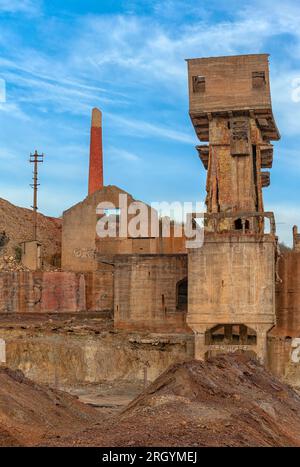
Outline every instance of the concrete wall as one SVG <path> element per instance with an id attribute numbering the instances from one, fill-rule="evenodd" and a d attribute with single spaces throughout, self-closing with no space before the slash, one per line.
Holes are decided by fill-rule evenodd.
<path id="1" fill-rule="evenodd" d="M 120 328 L 140 330 L 152 330 L 172 332 L 187 332 L 186 311 L 176 308 L 176 284 L 187 276 L 187 255 L 124 255 L 116 258 L 114 275 L 115 279 L 114 290 L 114 311 L 115 327 Z"/>
<path id="2" fill-rule="evenodd" d="M 41 261 L 41 245 L 39 242 L 35 241 L 30 241 L 28 242 L 24 242 L 21 244 L 22 250 L 22 254 L 21 261 L 23 266 L 28 269 L 34 271 L 41 269 L 42 262 Z"/>
<path id="3" fill-rule="evenodd" d="M 62 269 L 73 271 L 93 271 L 98 268 L 98 264 L 95 260 L 96 244 L 96 225 L 99 217 L 96 212 L 96 208 L 100 202 L 112 202 L 116 208 L 119 206 L 119 194 L 125 194 L 125 192 L 113 186 L 107 186 L 87 197 L 86 199 L 72 207 L 63 213 L 62 242 Z M 135 201 L 129 194 L 129 202 Z"/>
<path id="4" fill-rule="evenodd" d="M 266 356 L 266 333 L 273 325 L 275 321 L 275 250 L 275 245 L 273 236 L 262 238 L 260 242 L 255 235 L 217 235 L 206 236 L 205 242 L 202 248 L 189 250 L 188 258 L 188 282 L 189 282 L 187 323 L 196 333 L 196 358 L 204 358 L 206 352 L 214 347 L 205 344 L 205 332 L 219 324 L 243 324 L 256 331 L 257 337 L 257 344 L 251 348 L 263 361 Z"/>
<path id="5" fill-rule="evenodd" d="M 69 272 L 32 272 L 0 273 L 0 313 L 37 313 L 91 311 L 112 310 L 113 306 L 113 280 L 112 271 L 108 269 L 106 271 L 84 274 Z"/>

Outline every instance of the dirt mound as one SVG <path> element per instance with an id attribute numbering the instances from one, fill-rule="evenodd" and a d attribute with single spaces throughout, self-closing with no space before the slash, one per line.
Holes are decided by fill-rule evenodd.
<path id="1" fill-rule="evenodd" d="M 5 271 L 21 269 L 19 264 L 16 260 L 19 254 L 19 249 L 20 242 L 32 240 L 33 230 L 33 212 L 29 209 L 18 207 L 5 200 L 0 198 L 0 270 Z M 62 223 L 61 219 L 44 216 L 38 212 L 38 223 L 37 236 L 42 245 L 42 253 L 46 265 L 52 261 L 54 257 L 59 256 L 61 249 L 61 227 Z"/>
<path id="2" fill-rule="evenodd" d="M 300 446 L 300 397 L 295 391 L 275 378 L 257 362 L 242 355 L 237 354 L 216 357 L 206 362 L 194 361 L 176 364 L 168 369 L 139 396 L 129 404 L 124 411 L 108 423 L 103 423 L 100 429 L 88 429 L 85 433 L 60 440 L 54 444 L 62 445 L 95 446 L 232 446 Z"/>
<path id="3" fill-rule="evenodd" d="M 172 366 L 127 407 L 120 417 L 120 428 L 124 433 L 129 432 L 131 436 L 119 434 L 119 443 L 126 444 L 129 440 L 136 439 L 136 444 L 157 445 L 242 446 L 300 446 L 300 397 L 295 391 L 275 378 L 256 361 L 241 355 L 226 355 L 204 362 L 192 361 Z"/>
<path id="4" fill-rule="evenodd" d="M 57 439 L 61 436 L 69 435 L 77 431 L 82 431 L 87 427 L 92 425 L 97 421 L 98 415 L 94 410 L 78 401 L 77 398 L 63 392 L 48 388 L 47 386 L 39 385 L 27 379 L 21 371 L 15 371 L 5 368 L 0 368 L 0 446 L 13 446 L 20 445 L 27 446 L 39 444 L 43 444 L 52 439 Z"/>

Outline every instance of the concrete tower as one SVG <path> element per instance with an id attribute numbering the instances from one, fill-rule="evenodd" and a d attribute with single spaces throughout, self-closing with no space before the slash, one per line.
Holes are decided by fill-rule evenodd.
<path id="1" fill-rule="evenodd" d="M 262 189 L 270 184 L 270 174 L 263 169 L 272 168 L 273 148 L 269 140 L 279 140 L 279 135 L 272 112 L 269 79 L 268 54 L 251 55 L 197 59 L 188 60 L 190 111 L 190 116 L 198 138 L 209 143 L 197 146 L 197 151 L 207 172 L 206 197 L 207 212 L 205 216 L 205 237 L 203 247 L 189 250 L 189 293 L 187 322 L 195 332 L 196 358 L 204 358 L 219 352 L 241 349 L 256 354 L 263 362 L 266 358 L 266 334 L 275 322 L 275 260 L 276 244 L 274 213 L 264 212 Z"/>
<path id="2" fill-rule="evenodd" d="M 98 190 L 103 188 L 103 159 L 102 136 L 102 114 L 100 110 L 95 107 L 92 111 L 91 131 L 90 136 L 90 148 L 89 171 L 88 195 L 93 193 Z"/>

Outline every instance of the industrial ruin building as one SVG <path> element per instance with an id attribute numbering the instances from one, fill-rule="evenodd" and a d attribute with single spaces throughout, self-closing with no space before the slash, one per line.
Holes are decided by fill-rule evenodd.
<path id="1" fill-rule="evenodd" d="M 273 161 L 273 142 L 280 138 L 273 115 L 270 90 L 268 54 L 188 59 L 189 113 L 197 136 L 201 143 L 196 148 L 207 175 L 206 211 L 204 215 L 204 244 L 193 248 L 186 243 L 186 238 L 175 236 L 175 223 L 171 224 L 169 237 L 163 237 L 161 218 L 156 237 L 150 230 L 137 237 L 129 235 L 101 238 L 97 235 L 97 222 L 105 216 L 112 216 L 118 230 L 122 211 L 128 207 L 119 205 L 121 195 L 126 195 L 126 203 L 136 203 L 135 199 L 120 187 L 105 185 L 102 137 L 102 113 L 98 108 L 92 111 L 88 188 L 87 197 L 62 213 L 61 269 L 48 271 L 35 266 L 23 272 L 0 272 L 0 313 L 63 314 L 80 316 L 87 325 L 83 332 L 63 334 L 63 342 L 54 332 L 45 339 L 40 330 L 28 337 L 26 329 L 18 331 L 18 337 L 3 331 L 0 338 L 8 339 L 7 360 L 10 366 L 21 369 L 34 378 L 46 378 L 42 364 L 52 365 L 49 380 L 54 379 L 53 347 L 59 356 L 70 349 L 72 365 L 64 365 L 64 358 L 55 360 L 65 381 L 95 381 L 114 376 L 143 378 L 145 365 L 149 368 L 149 377 L 153 379 L 172 362 L 190 358 L 205 359 L 217 353 L 241 350 L 257 357 L 276 374 L 299 386 L 300 377 L 300 238 L 296 225 L 293 230 L 293 250 L 280 252 L 273 213 L 264 211 L 263 189 L 270 185 L 270 171 Z M 90 315 L 105 320 L 109 315 L 108 332 L 98 335 L 87 328 Z M 30 266 L 30 249 L 23 249 L 23 259 Z M 194 221 L 204 213 L 188 213 Z M 145 204 L 151 215 L 159 215 Z"/>

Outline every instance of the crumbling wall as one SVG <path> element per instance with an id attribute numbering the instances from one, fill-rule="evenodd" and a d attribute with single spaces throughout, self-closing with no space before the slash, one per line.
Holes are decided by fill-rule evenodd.
<path id="1" fill-rule="evenodd" d="M 113 277 L 111 269 L 92 273 L 56 272 L 12 272 L 0 273 L 0 313 L 40 313 L 94 311 L 112 310 L 113 306 Z"/>

